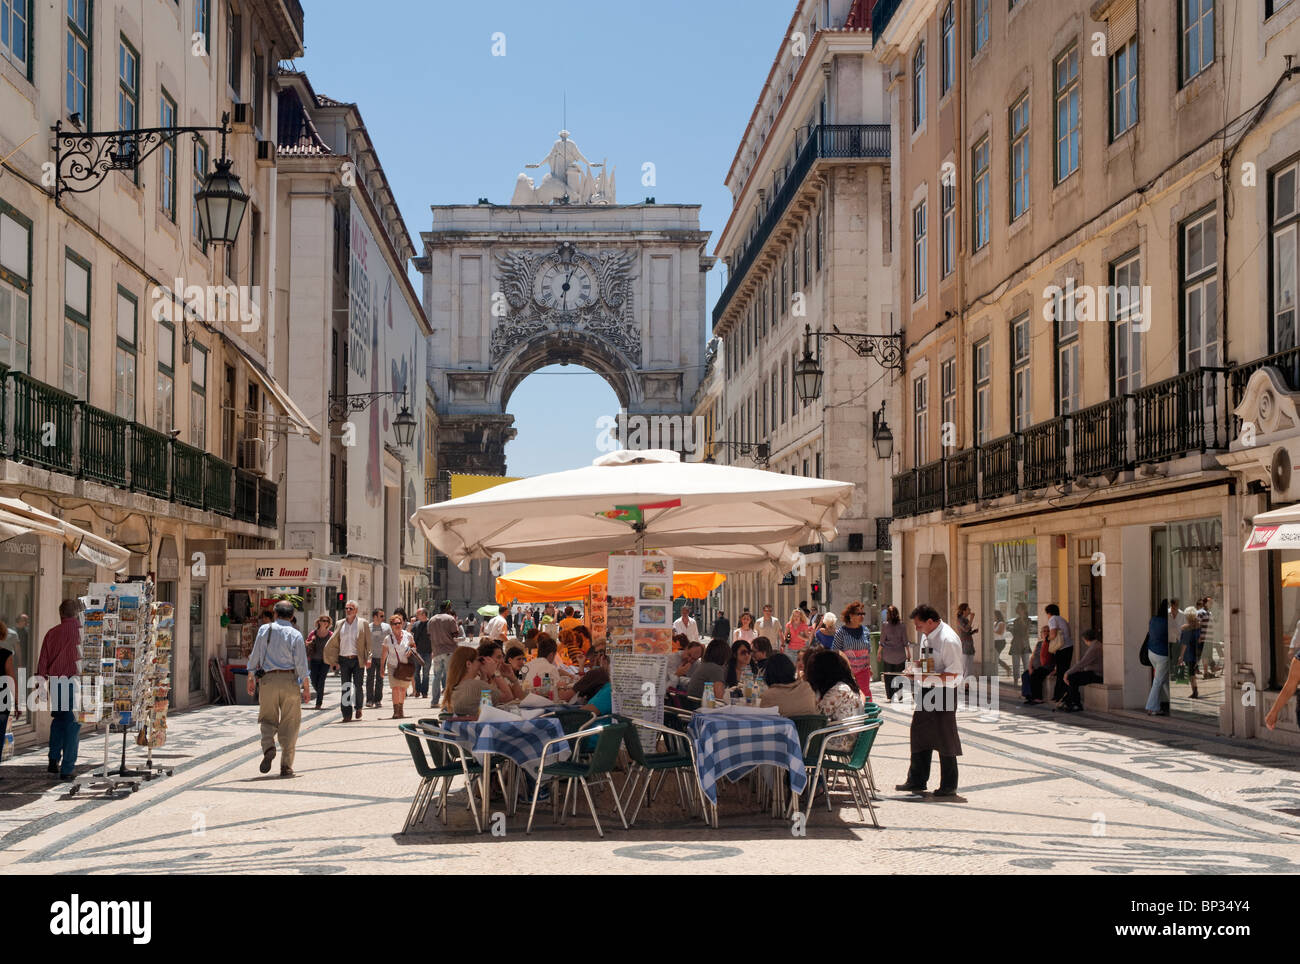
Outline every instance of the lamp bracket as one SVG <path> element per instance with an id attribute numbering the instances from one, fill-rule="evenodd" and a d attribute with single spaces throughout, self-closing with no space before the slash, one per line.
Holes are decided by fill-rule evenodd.
<path id="1" fill-rule="evenodd" d="M 335 423 L 346 421 L 349 414 L 363 412 L 379 398 L 394 397 L 400 397 L 405 404 L 406 392 L 394 390 L 386 392 L 356 393 L 344 395 L 330 394 L 329 399 L 329 421 Z"/>
<path id="2" fill-rule="evenodd" d="M 879 334 L 834 331 L 828 332 L 819 331 L 807 331 L 805 336 L 817 338 L 819 342 L 828 338 L 837 340 L 846 345 L 861 357 L 874 357 L 885 369 L 903 372 L 903 337 L 901 333 Z"/>
<path id="3" fill-rule="evenodd" d="M 231 131 L 227 112 L 222 118 L 222 127 L 188 126 L 89 132 L 63 129 L 61 119 L 52 126 L 55 139 L 55 200 L 57 205 L 64 193 L 84 193 L 98 187 L 111 170 L 135 171 L 141 163 L 165 143 L 173 142 L 182 135 L 191 134 L 197 143 L 203 133 L 220 133 L 222 137 L 222 157 L 225 157 L 225 137 Z"/>

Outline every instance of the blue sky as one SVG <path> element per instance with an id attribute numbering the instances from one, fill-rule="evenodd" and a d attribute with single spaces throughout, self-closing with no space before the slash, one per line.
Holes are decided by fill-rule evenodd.
<path id="1" fill-rule="evenodd" d="M 573 5 L 514 2 L 424 2 L 308 0 L 305 6 L 305 57 L 298 61 L 318 93 L 358 104 L 413 239 L 430 226 L 430 204 L 473 203 L 481 196 L 508 204 L 518 172 L 545 156 L 567 116 L 567 128 L 588 158 L 606 158 L 616 169 L 619 202 L 632 203 L 652 194 L 659 202 L 701 203 L 701 227 L 712 232 L 709 254 L 731 210 L 723 180 L 792 13 L 796 0 L 621 0 Z M 597 455 L 595 418 L 617 411 L 616 395 L 600 377 L 576 366 L 552 366 L 525 379 L 509 403 L 519 435 L 506 449 L 511 474 L 534 474 L 585 465 Z M 646 160 L 655 164 L 656 185 L 643 188 L 640 173 Z M 721 288 L 719 269 L 708 276 L 709 311 Z M 493 33 L 505 34 L 505 56 L 492 56 Z"/>

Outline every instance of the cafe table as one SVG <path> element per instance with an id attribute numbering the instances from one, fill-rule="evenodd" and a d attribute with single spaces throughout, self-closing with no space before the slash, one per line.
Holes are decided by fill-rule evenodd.
<path id="1" fill-rule="evenodd" d="M 703 709 L 695 713 L 688 728 L 688 735 L 694 744 L 701 790 L 713 809 L 713 825 L 717 827 L 717 783 L 723 777 L 734 773 L 733 782 L 759 766 L 772 766 L 789 771 L 791 790 L 797 796 L 805 789 L 807 778 L 798 732 L 791 719 L 778 715 L 724 707 L 712 711 Z"/>
<path id="2" fill-rule="evenodd" d="M 564 736 L 564 729 L 560 720 L 552 716 L 540 716 L 535 718 L 485 721 L 467 720 L 462 721 L 452 720 L 444 721 L 440 726 L 451 738 L 481 759 L 483 768 L 481 793 L 483 826 L 487 827 L 494 755 L 505 756 L 523 769 L 535 773 L 543 748 L 547 742 Z M 561 760 L 569 752 L 565 749 L 556 754 Z"/>

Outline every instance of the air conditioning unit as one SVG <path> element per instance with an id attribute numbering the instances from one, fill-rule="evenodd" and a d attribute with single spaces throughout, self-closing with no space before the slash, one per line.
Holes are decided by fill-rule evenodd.
<path id="1" fill-rule="evenodd" d="M 250 438 L 242 440 L 239 452 L 239 467 L 258 475 L 266 476 L 266 445 L 265 440 L 258 438 Z"/>
<path id="2" fill-rule="evenodd" d="M 277 159 L 275 142 L 259 139 L 256 143 L 256 161 L 259 166 L 274 167 Z"/>
<path id="3" fill-rule="evenodd" d="M 251 130 L 252 120 L 252 109 L 250 104 L 235 101 L 232 105 L 231 118 L 233 129 L 237 131 L 244 130 Z"/>

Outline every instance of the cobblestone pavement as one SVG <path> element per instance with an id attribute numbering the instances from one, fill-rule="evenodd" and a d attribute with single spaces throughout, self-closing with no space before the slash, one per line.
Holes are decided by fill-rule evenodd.
<path id="1" fill-rule="evenodd" d="M 872 758 L 883 800 L 876 805 L 883 830 L 862 824 L 848 797 L 837 794 L 834 814 L 819 801 L 801 838 L 788 823 L 757 813 L 736 788 L 724 793 L 719 831 L 682 817 L 670 784 L 648 816 L 629 832 L 620 828 L 608 799 L 598 799 L 607 836 L 599 840 L 584 810 L 557 828 L 546 806 L 532 835 L 525 836 L 526 809 L 500 820 L 503 837 L 475 834 L 460 792 L 454 793 L 447 828 L 431 813 L 420 833 L 398 835 L 419 780 L 387 706 L 357 723 L 343 725 L 337 710 L 337 682 L 331 678 L 327 710 L 305 710 L 294 780 L 261 774 L 254 707 L 211 707 L 174 716 L 161 760 L 175 767 L 175 776 L 153 780 L 128 797 L 67 796 L 65 789 L 47 781 L 41 750 L 5 763 L 0 788 L 0 865 L 5 873 L 406 873 L 653 872 L 674 861 L 703 872 L 1178 873 L 1300 873 L 1300 770 L 1294 757 L 1276 748 L 1218 738 L 1200 728 L 1005 705 L 995 720 L 962 714 L 961 796 L 951 803 L 894 792 L 906 774 L 909 707 L 890 707 Z M 83 763 L 90 767 L 91 747 L 83 745 Z M 427 713 L 412 699 L 412 716 Z"/>

